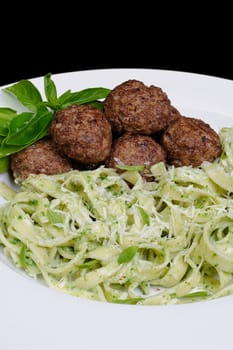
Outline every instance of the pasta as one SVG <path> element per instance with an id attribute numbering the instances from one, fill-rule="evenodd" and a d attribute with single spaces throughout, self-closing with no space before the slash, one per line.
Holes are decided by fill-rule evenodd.
<path id="1" fill-rule="evenodd" d="M 5 253 L 16 266 L 35 278 L 42 278 L 48 286 L 58 289 L 75 296 L 109 302 L 147 305 L 184 303 L 194 301 L 219 297 L 233 293 L 233 202 L 232 198 L 233 188 L 233 128 L 222 128 L 220 134 L 224 150 L 221 157 L 213 163 L 204 162 L 200 168 L 165 166 L 164 162 L 152 166 L 151 171 L 155 180 L 151 182 L 144 182 L 136 168 L 129 169 L 120 175 L 115 170 L 103 167 L 90 171 L 82 171 L 74 170 L 66 173 L 51 176 L 41 175 L 30 175 L 17 193 L 2 184 L 0 188 L 1 195 L 7 199 L 0 209 L 0 243 Z"/>

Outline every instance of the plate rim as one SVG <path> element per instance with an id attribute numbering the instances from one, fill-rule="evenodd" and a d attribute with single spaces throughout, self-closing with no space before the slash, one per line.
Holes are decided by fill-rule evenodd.
<path id="1" fill-rule="evenodd" d="M 70 330 L 65 330 L 57 346 L 58 350 L 64 347 L 65 341 L 70 346 L 75 344 L 76 338 L 75 333 L 67 340 L 70 331 L 74 332 L 75 328 L 72 322 L 76 321 L 81 330 L 80 337 L 82 345 L 87 345 L 86 349 L 92 349 L 94 345 L 103 350 L 108 349 L 111 342 L 113 349 L 118 349 L 121 343 L 120 339 L 116 339 L 116 331 L 110 327 L 109 319 L 113 313 L 116 318 L 112 323 L 122 334 L 124 345 L 131 346 L 135 349 L 141 349 L 145 335 L 152 345 L 153 338 L 151 333 L 155 327 L 160 330 L 161 335 L 156 333 L 156 337 L 165 350 L 178 345 L 181 350 L 186 348 L 188 340 L 193 331 L 199 331 L 199 337 L 189 344 L 189 349 L 193 349 L 206 343 L 213 349 L 218 349 L 220 341 L 225 341 L 225 346 L 230 339 L 230 315 L 233 310 L 233 295 L 213 300 L 201 301 L 189 304 L 169 305 L 153 305 L 149 306 L 112 304 L 78 298 L 58 292 L 30 281 L 14 271 L 10 270 L 0 259 L 0 272 L 3 278 L 7 278 L 8 288 L 3 282 L 2 291 L 3 298 L 0 302 L 4 317 L 0 317 L 0 324 L 4 333 L 2 338 L 7 349 L 13 349 L 14 340 L 7 335 L 10 324 L 15 326 L 25 318 L 16 313 L 23 311 L 23 303 L 19 298 L 26 297 L 25 301 L 29 306 L 22 316 L 33 317 L 35 309 L 41 318 L 43 314 L 40 305 L 34 305 L 35 300 L 41 299 L 47 306 L 47 313 L 48 319 L 44 319 L 42 326 L 40 320 L 34 320 L 35 324 L 31 326 L 31 333 L 26 341 L 24 335 L 26 330 L 22 323 L 15 333 L 18 338 L 18 349 L 22 350 L 31 344 L 34 344 L 34 350 L 40 349 L 46 342 L 44 338 L 38 339 L 38 344 L 35 344 L 35 339 L 39 326 L 49 338 L 49 347 L 53 344 L 54 332 L 48 333 L 49 322 L 54 321 L 54 326 L 62 332 L 56 312 L 54 313 L 59 306 L 66 317 L 70 316 L 69 324 Z M 121 71 L 122 73 L 128 71 L 148 71 L 164 73 L 174 73 L 182 75 L 186 74 L 192 77 L 205 77 L 230 82 L 233 90 L 233 80 L 215 76 L 177 70 L 172 70 L 148 68 L 103 68 L 65 72 L 52 74 L 52 76 L 65 76 L 75 73 L 79 73 L 106 72 Z M 93 322 L 91 328 L 93 339 L 88 338 L 89 332 L 84 325 L 89 319 L 82 314 L 86 312 L 97 324 L 95 330 Z M 170 331 L 170 338 L 166 338 L 167 327 L 172 327 L 177 319 L 181 322 Z M 214 332 L 211 341 L 205 325 L 207 321 Z M 102 342 L 101 329 L 104 324 L 109 333 L 105 335 L 105 342 Z M 6 318 L 9 313 L 9 307 L 16 312 L 15 319 Z M 12 301 L 14 294 L 9 288 L 13 288 L 16 282 L 18 297 Z M 222 323 L 225 327 L 218 328 L 220 323 L 215 318 L 217 312 L 219 318 L 227 321 Z M 180 340 L 180 327 L 183 328 L 183 344 Z M 148 327 L 141 334 L 137 334 L 142 326 Z M 128 320 L 134 328 L 126 330 Z M 42 79 L 42 76 L 27 79 L 29 80 Z M 15 83 L 11 83 L 0 87 L 1 89 Z M 187 317 L 190 317 L 190 312 L 193 318 L 187 322 Z M 76 317 L 81 312 L 83 319 Z M 61 325 L 65 327 L 65 321 L 61 320 Z M 115 342 L 110 341 L 114 336 Z M 64 302 L 67 306 L 67 311 L 64 306 Z M 229 335 L 224 334 L 229 330 Z M 106 320 L 103 314 L 106 313 Z M 11 318 L 14 313 L 10 313 Z M 28 288 L 25 292 L 24 287 Z M 98 343 L 93 342 L 97 339 Z"/>

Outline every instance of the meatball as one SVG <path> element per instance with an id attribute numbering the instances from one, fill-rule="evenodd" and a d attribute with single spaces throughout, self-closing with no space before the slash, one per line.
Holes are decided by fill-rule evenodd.
<path id="1" fill-rule="evenodd" d="M 70 158 L 83 164 L 89 164 L 96 165 L 104 162 L 108 156 L 110 152 L 112 140 L 112 135 L 111 126 L 107 119 L 104 115 L 103 112 L 91 106 L 85 105 L 73 105 L 57 112 L 55 117 L 51 124 L 50 130 L 53 141 L 60 151 Z"/>
<path id="2" fill-rule="evenodd" d="M 178 110 L 172 105 L 171 108 L 171 113 L 168 119 L 168 125 L 177 119 L 181 117 L 182 117 L 182 116 Z"/>
<path id="3" fill-rule="evenodd" d="M 161 142 L 163 147 L 167 151 L 168 163 L 178 166 L 191 166 L 196 167 L 200 166 L 203 161 L 214 161 L 221 154 L 222 148 L 220 139 L 218 135 L 210 126 L 200 119 L 184 117 L 180 117 L 171 123 L 163 134 Z"/>
<path id="4" fill-rule="evenodd" d="M 137 133 L 142 134 L 149 135 L 164 129 L 167 125 L 169 117 L 171 113 L 171 104 L 165 92 L 163 92 L 161 88 L 154 86 L 146 86 L 143 82 L 136 80 L 129 80 L 115 87 L 106 98 L 104 102 L 104 107 L 103 109 L 104 113 L 112 125 L 113 131 L 119 134 L 123 132 Z"/>
<path id="5" fill-rule="evenodd" d="M 136 134 L 129 134 L 127 133 L 114 140 L 110 155 L 106 163 L 106 167 L 116 168 L 118 172 L 122 172 L 116 165 L 127 165 L 131 166 L 138 165 L 143 165 L 144 167 L 142 174 L 143 177 L 147 177 L 150 172 L 150 166 L 161 161 L 166 161 L 166 153 L 162 147 L 157 143 L 149 136 L 142 135 Z"/>
<path id="6" fill-rule="evenodd" d="M 10 162 L 12 172 L 14 177 L 18 183 L 22 182 L 31 174 L 43 174 L 52 175 L 56 174 L 70 171 L 72 168 L 70 160 L 58 153 L 52 142 L 50 138 L 46 138 L 38 141 L 24 149 L 11 155 Z"/>

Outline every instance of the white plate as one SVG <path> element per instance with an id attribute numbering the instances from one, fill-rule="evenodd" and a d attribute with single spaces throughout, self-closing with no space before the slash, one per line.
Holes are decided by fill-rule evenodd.
<path id="1" fill-rule="evenodd" d="M 6 350 L 39 350 L 90 349 L 111 350 L 128 349 L 141 350 L 145 348 L 156 349 L 190 349 L 229 349 L 232 339 L 233 296 L 226 297 L 216 300 L 183 305 L 153 306 L 120 305 L 93 301 L 78 298 L 50 289 L 23 275 L 5 263 L 4 257 L 0 255 L 0 348 Z M 85 88 L 101 86 L 111 88 L 128 79 L 137 79 L 142 81 L 146 84 L 153 84 L 161 87 L 168 95 L 173 105 L 177 107 L 181 113 L 187 116 L 199 117 L 208 122 L 216 130 L 224 126 L 233 126 L 233 81 L 202 75 L 172 71 L 133 69 L 106 69 L 58 74 L 52 76 L 58 88 L 59 94 L 68 89 L 75 91 Z M 17 107 L 17 103 L 13 104 L 11 97 L 0 91 L 0 106 L 5 106 Z M 39 89 L 43 91 L 43 78 L 37 78 L 32 80 Z M 0 180 L 8 181 L 7 177 L 1 175 Z"/>

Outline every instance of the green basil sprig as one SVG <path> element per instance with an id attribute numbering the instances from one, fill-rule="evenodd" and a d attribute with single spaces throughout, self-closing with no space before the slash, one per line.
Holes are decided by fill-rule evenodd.
<path id="1" fill-rule="evenodd" d="M 91 102 L 93 103 L 97 101 L 99 99 L 105 98 L 109 92 L 109 89 L 108 89 L 100 87 L 96 88 L 88 88 L 78 92 L 71 92 L 67 91 L 65 96 L 60 97 L 60 108 L 64 108 L 70 106 L 68 105 L 76 104 L 80 105 L 82 104 L 86 104 Z"/>
<path id="2" fill-rule="evenodd" d="M 109 89 L 101 87 L 89 88 L 79 91 L 75 92 L 71 92 L 70 90 L 65 91 L 63 94 L 58 97 L 57 94 L 57 90 L 55 84 L 51 78 L 51 74 L 47 74 L 44 78 L 44 88 L 47 101 L 45 105 L 55 111 L 65 108 L 73 104 L 81 105 L 82 104 L 90 104 L 97 108 L 102 109 L 102 102 L 98 100 L 106 97 L 110 91 Z"/>
<path id="3" fill-rule="evenodd" d="M 42 102 L 42 98 L 40 93 L 38 89 L 35 87 L 33 83 L 28 80 L 22 80 L 17 83 L 16 83 L 11 86 L 5 88 L 5 91 L 10 93 L 16 97 L 20 103 L 26 107 L 31 111 L 33 112 L 37 111 L 38 107 Z"/>
<path id="4" fill-rule="evenodd" d="M 0 173 L 9 170 L 9 157 L 10 155 L 23 149 L 34 143 L 48 134 L 49 128 L 54 116 L 55 112 L 73 104 L 89 104 L 99 109 L 103 109 L 102 99 L 106 98 L 110 91 L 109 89 L 101 87 L 90 88 L 75 92 L 68 90 L 59 96 L 57 94 L 57 89 L 55 83 L 51 77 L 51 73 L 44 75 L 44 93 L 46 98 L 44 101 L 40 92 L 34 84 L 28 80 L 22 80 L 2 90 L 14 96 L 28 111 L 20 113 L 8 107 L 0 107 Z"/>
<path id="5" fill-rule="evenodd" d="M 14 110 L 9 108 L 3 108 L 5 107 L 1 108 L 0 109 L 0 136 L 6 136 L 8 132 L 8 128 L 11 121 L 16 115 L 18 113 Z"/>

